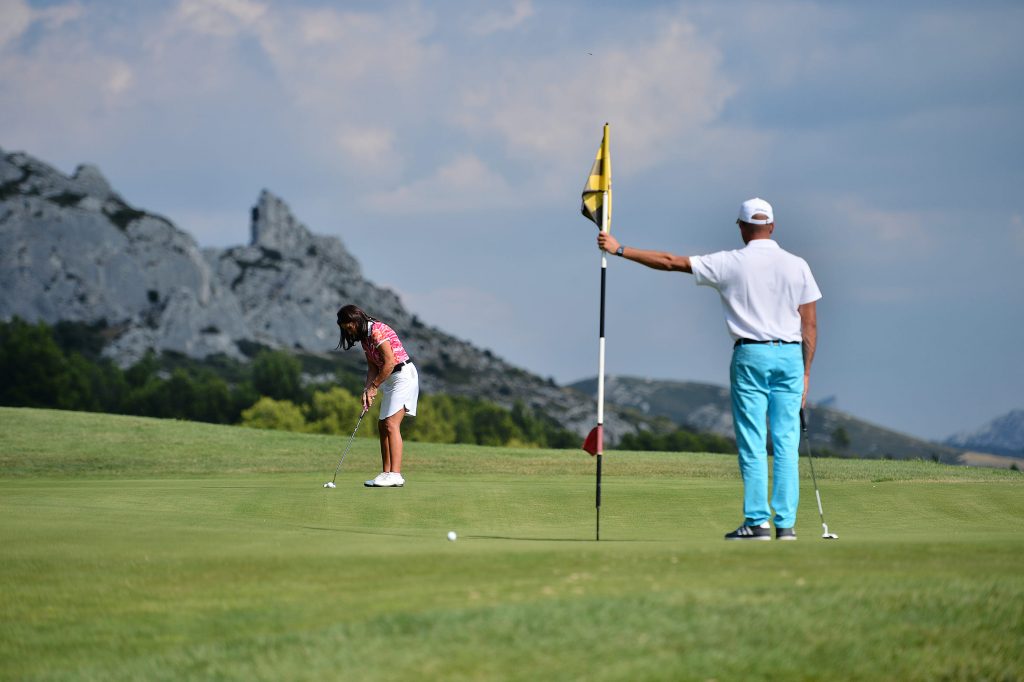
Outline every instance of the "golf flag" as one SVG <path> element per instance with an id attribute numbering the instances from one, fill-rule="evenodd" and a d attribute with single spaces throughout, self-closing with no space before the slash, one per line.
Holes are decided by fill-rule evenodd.
<path id="1" fill-rule="evenodd" d="M 609 147 L 609 125 L 605 123 L 603 137 L 582 194 L 582 203 L 581 210 L 582 214 L 597 225 L 599 229 L 606 231 L 610 228 L 611 216 L 611 163 Z"/>
<path id="2" fill-rule="evenodd" d="M 593 456 L 603 451 L 603 429 L 600 425 L 592 429 L 586 438 L 581 448 Z"/>
<path id="3" fill-rule="evenodd" d="M 612 199 L 611 165 L 609 143 L 609 125 L 605 123 L 602 140 L 582 194 L 582 214 L 597 225 L 600 230 L 606 233 L 610 231 Z M 595 540 L 600 540 L 600 519 L 603 442 L 605 352 L 605 301 L 607 262 L 607 254 L 602 250 L 601 260 L 598 372 L 597 425 L 588 435 L 582 447 L 587 452 L 596 458 L 596 487 L 595 496 L 596 518 Z"/>

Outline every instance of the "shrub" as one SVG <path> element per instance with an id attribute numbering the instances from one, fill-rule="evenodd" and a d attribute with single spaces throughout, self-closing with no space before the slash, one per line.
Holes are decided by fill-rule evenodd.
<path id="1" fill-rule="evenodd" d="M 272 429 L 301 432 L 306 430 L 306 423 L 302 410 L 289 400 L 280 401 L 267 397 L 262 397 L 253 406 L 243 411 L 241 417 L 241 425 L 253 428 Z"/>
<path id="2" fill-rule="evenodd" d="M 319 391 L 314 393 L 310 404 L 304 411 L 308 431 L 326 434 L 349 434 L 355 427 L 362 409 L 361 399 L 344 388 L 334 387 L 326 391 Z M 369 435 L 376 435 L 370 431 Z"/>

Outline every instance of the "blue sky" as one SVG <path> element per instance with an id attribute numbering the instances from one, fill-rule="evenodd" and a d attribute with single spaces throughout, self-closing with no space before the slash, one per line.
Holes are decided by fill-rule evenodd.
<path id="1" fill-rule="evenodd" d="M 579 215 L 580 193 L 606 121 L 611 123 L 615 211 L 612 230 L 625 244 L 692 255 L 740 246 L 734 220 L 739 201 L 757 194 L 775 204 L 778 242 L 809 261 L 825 297 L 819 304 L 820 341 L 810 398 L 836 397 L 839 409 L 902 432 L 935 439 L 975 427 L 1024 403 L 1024 365 L 1018 347 L 1024 331 L 1024 204 L 1024 5 L 1012 2 L 607 2 L 512 0 L 489 2 L 261 2 L 254 0 L 178 0 L 174 2 L 36 2 L 0 0 L 0 148 L 27 151 L 69 173 L 80 163 L 96 164 L 129 203 L 165 215 L 207 247 L 247 242 L 248 210 L 264 187 L 281 196 L 313 231 L 340 236 L 374 282 L 395 289 L 418 316 L 532 371 L 564 383 L 596 374 L 599 264 L 592 225 Z M 727 384 L 730 347 L 717 296 L 685 275 L 667 275 L 613 259 L 608 280 L 608 373 Z"/>

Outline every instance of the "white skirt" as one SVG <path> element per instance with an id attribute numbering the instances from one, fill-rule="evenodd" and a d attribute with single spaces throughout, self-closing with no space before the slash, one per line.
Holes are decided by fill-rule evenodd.
<path id="1" fill-rule="evenodd" d="M 401 371 L 392 373 L 381 386 L 379 393 L 381 397 L 379 419 L 383 420 L 405 409 L 409 416 L 416 416 L 419 391 L 418 373 L 414 364 L 410 363 L 402 366 Z"/>

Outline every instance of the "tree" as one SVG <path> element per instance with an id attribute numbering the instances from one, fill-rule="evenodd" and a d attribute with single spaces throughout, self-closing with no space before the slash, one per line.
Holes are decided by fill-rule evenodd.
<path id="1" fill-rule="evenodd" d="M 525 443 L 539 446 L 543 446 L 547 445 L 547 439 L 543 423 L 537 419 L 529 411 L 521 400 L 516 400 L 510 413 L 511 419 L 513 423 L 520 432 Z"/>
<path id="2" fill-rule="evenodd" d="M 155 375 L 150 375 L 143 385 L 132 388 L 125 403 L 125 411 L 131 414 L 160 418 L 187 419 L 193 418 L 193 405 L 197 399 L 197 393 L 192 380 L 184 370 L 176 369 L 169 379 L 165 380 Z M 134 379 L 139 380 L 142 375 L 136 375 Z"/>
<path id="3" fill-rule="evenodd" d="M 851 440 L 847 432 L 844 427 L 839 426 L 832 432 L 831 439 L 832 443 L 837 449 L 844 450 L 850 447 Z"/>
<path id="4" fill-rule="evenodd" d="M 736 453 L 735 445 L 729 439 L 715 434 L 695 432 L 687 429 L 676 429 L 667 433 L 657 434 L 644 430 L 636 434 L 625 434 L 620 441 L 618 449 L 627 450 L 650 451 L 695 452 Z"/>
<path id="5" fill-rule="evenodd" d="M 263 396 L 256 404 L 242 412 L 241 424 L 247 427 L 301 432 L 305 430 L 305 419 L 301 409 L 290 401 L 279 401 Z"/>
<path id="6" fill-rule="evenodd" d="M 102 359 L 97 362 L 86 362 L 86 371 L 89 379 L 90 389 L 90 394 L 95 403 L 95 410 L 110 413 L 118 413 L 123 412 L 125 404 L 129 391 L 129 387 L 123 371 L 109 359 Z"/>
<path id="7" fill-rule="evenodd" d="M 476 443 L 482 445 L 500 446 L 505 445 L 513 439 L 523 441 L 523 435 L 514 422 L 509 412 L 496 405 L 480 401 L 472 412 L 472 424 Z"/>
<path id="8" fill-rule="evenodd" d="M 199 421 L 214 423 L 231 423 L 235 417 L 233 402 L 233 398 L 226 382 L 222 379 L 209 371 L 202 371 L 193 381 L 194 399 L 189 418 Z"/>
<path id="9" fill-rule="evenodd" d="M 308 423 L 307 430 L 315 433 L 332 434 L 348 434 L 354 429 L 362 409 L 361 399 L 344 388 L 334 387 L 326 391 L 319 391 L 314 393 L 310 405 L 304 409 L 305 418 Z"/>
<path id="10" fill-rule="evenodd" d="M 147 384 L 148 381 L 156 375 L 159 369 L 159 362 L 156 356 L 152 350 L 148 350 L 145 355 L 125 372 L 125 379 L 130 388 L 141 388 Z"/>
<path id="11" fill-rule="evenodd" d="M 252 378 L 253 386 L 260 395 L 272 398 L 276 400 L 288 400 L 294 402 L 302 402 L 305 398 L 301 383 L 301 364 L 299 360 L 287 353 L 276 351 L 261 351 L 254 360 L 252 368 Z"/>
<path id="12" fill-rule="evenodd" d="M 54 340 L 49 328 L 43 323 L 33 325 L 16 318 L 10 322 L 0 325 L 0 404 L 18 406 L 69 409 L 75 405 L 81 386 L 79 381 L 72 381 L 70 368 L 64 354 Z"/>
<path id="13" fill-rule="evenodd" d="M 419 399 L 418 416 L 410 421 L 403 421 L 402 429 L 408 440 L 424 442 L 449 443 L 456 443 L 456 422 L 458 416 L 451 397 L 443 395 L 421 395 Z"/>

